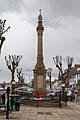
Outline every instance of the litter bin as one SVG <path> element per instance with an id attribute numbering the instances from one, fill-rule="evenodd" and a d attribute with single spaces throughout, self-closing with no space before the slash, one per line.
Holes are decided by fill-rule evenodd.
<path id="1" fill-rule="evenodd" d="M 20 109 L 20 101 L 19 97 L 18 97 L 14 99 L 15 104 L 15 108 L 18 112 Z"/>
<path id="2" fill-rule="evenodd" d="M 19 111 L 20 109 L 20 95 L 15 94 L 11 94 L 10 96 L 9 94 L 10 99 L 10 103 L 9 104 L 10 110 L 15 110 Z"/>

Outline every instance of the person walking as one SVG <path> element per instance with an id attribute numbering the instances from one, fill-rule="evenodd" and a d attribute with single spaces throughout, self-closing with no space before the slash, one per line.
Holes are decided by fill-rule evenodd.
<path id="1" fill-rule="evenodd" d="M 2 96 L 2 104 L 5 105 L 5 93 L 3 93 Z"/>
<path id="2" fill-rule="evenodd" d="M 78 99 L 78 92 L 77 88 L 74 92 L 75 96 L 75 103 L 77 104 L 79 102 Z"/>
<path id="3" fill-rule="evenodd" d="M 15 108 L 18 112 L 20 109 L 20 99 L 21 98 L 17 97 L 14 99 L 15 104 Z"/>
<path id="4" fill-rule="evenodd" d="M 68 87 L 65 87 L 65 96 L 64 94 L 65 98 L 64 101 L 65 99 L 65 104 L 67 107 L 68 96 L 67 97 L 68 91 Z"/>

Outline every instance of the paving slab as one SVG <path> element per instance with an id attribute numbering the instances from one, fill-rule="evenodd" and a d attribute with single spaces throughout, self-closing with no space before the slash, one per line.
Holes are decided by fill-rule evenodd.
<path id="1" fill-rule="evenodd" d="M 60 107 L 62 108 L 54 107 L 38 107 L 38 108 L 35 106 L 30 106 L 24 105 L 26 106 L 21 105 L 20 111 L 15 112 L 15 111 L 9 114 L 9 120 L 80 120 L 80 104 L 76 104 L 75 102 L 68 102 L 68 105 L 66 106 Z M 0 115 L 0 120 L 6 120 L 6 115 L 2 115 L 1 117 Z"/>

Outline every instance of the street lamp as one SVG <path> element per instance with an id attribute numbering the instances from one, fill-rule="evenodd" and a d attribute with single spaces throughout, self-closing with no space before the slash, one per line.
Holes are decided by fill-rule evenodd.
<path id="1" fill-rule="evenodd" d="M 47 71 L 48 76 L 50 81 L 50 89 L 51 87 L 51 76 L 52 68 L 48 68 Z"/>
<path id="2" fill-rule="evenodd" d="M 5 37 L 2 35 L 6 32 L 7 32 L 10 27 L 9 25 L 9 27 L 5 29 L 6 20 L 3 20 L 3 22 L 0 18 L 0 52 L 1 54 L 1 49 L 3 44 L 5 40 Z"/>

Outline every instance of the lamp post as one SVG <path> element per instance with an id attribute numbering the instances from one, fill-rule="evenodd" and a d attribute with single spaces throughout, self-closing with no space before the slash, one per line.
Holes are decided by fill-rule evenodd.
<path id="1" fill-rule="evenodd" d="M 6 115 L 6 119 L 9 119 L 9 97 L 10 91 L 10 87 L 8 86 L 6 90 L 7 96 L 7 108 Z"/>
<path id="2" fill-rule="evenodd" d="M 5 40 L 5 37 L 2 35 L 6 32 L 7 32 L 10 27 L 10 26 L 5 29 L 6 21 L 7 20 L 3 20 L 3 22 L 0 18 L 0 52 L 1 54 L 1 49 L 3 44 Z"/>
<path id="3" fill-rule="evenodd" d="M 52 87 L 51 84 L 51 76 L 52 68 L 48 68 L 47 71 L 48 76 L 50 81 L 50 89 Z"/>

